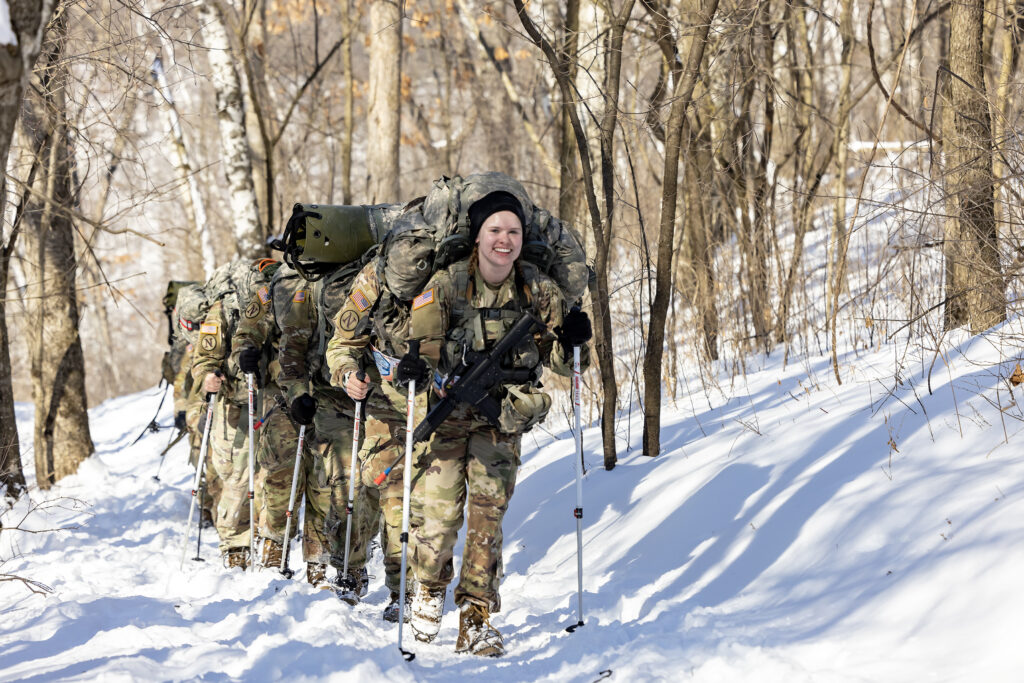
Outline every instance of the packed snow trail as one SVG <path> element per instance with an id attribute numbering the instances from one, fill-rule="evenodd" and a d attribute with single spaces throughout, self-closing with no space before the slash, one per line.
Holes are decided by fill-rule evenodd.
<path id="1" fill-rule="evenodd" d="M 416 659 L 406 664 L 396 648 L 396 627 L 380 620 L 387 598 L 379 552 L 370 567 L 370 592 L 357 608 L 271 570 L 250 574 L 220 566 L 214 532 L 203 532 L 203 561 L 178 568 L 192 474 L 184 441 L 168 451 L 159 482 L 153 480 L 171 430 L 147 435 L 130 447 L 161 399 L 157 389 L 108 401 L 90 412 L 97 453 L 49 492 L 32 490 L 28 529 L 71 528 L 34 535 L 6 529 L 0 535 L 0 571 L 52 586 L 53 594 L 34 595 L 18 582 L 0 582 L 0 680 L 247 680 L 439 681 L 473 677 L 502 681 L 824 681 L 1017 680 L 1024 665 L 1024 650 L 1018 643 L 1024 605 L 1018 579 L 1024 565 L 1024 417 L 1008 378 L 1020 350 L 991 336 L 964 339 L 948 353 L 950 367 L 895 358 L 893 346 L 841 359 L 845 383 L 835 385 L 826 357 L 784 366 L 774 357 L 762 369 L 666 406 L 662 456 L 650 460 L 639 454 L 641 420 L 636 409 L 619 424 L 621 463 L 612 473 L 600 469 L 599 429 L 586 429 L 584 552 L 585 626 L 571 635 L 563 629 L 576 621 L 575 448 L 569 431 L 525 436 L 523 463 L 505 522 L 503 606 L 493 621 L 505 636 L 508 654 L 497 661 L 453 653 L 458 619 L 449 591 L 440 637 L 430 646 L 405 638 Z M 27 464 L 31 464 L 31 409 L 16 406 Z M 6 528 L 25 515 L 30 502 L 23 500 L 2 516 Z M 300 567 L 301 551 L 294 546 L 291 567 Z M 172 422 L 168 400 L 158 421 Z"/>

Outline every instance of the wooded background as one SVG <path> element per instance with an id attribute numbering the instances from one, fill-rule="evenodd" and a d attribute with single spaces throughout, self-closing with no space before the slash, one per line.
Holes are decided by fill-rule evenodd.
<path id="1" fill-rule="evenodd" d="M 831 353 L 835 381 L 843 381 L 843 353 L 902 338 L 939 355 L 944 331 L 966 325 L 977 334 L 1016 312 L 1022 259 L 1020 46 L 1024 13 L 1014 0 L 921 1 L 917 0 L 630 0 L 509 3 L 474 0 L 222 0 L 211 2 L 9 0 L 10 30 L 0 29 L 0 156 L 7 168 L 0 262 L 0 484 L 17 485 L 20 466 L 12 400 L 34 401 L 36 481 L 45 488 L 91 454 L 85 406 L 155 385 L 168 336 L 161 301 L 168 280 L 200 280 L 231 257 L 264 255 L 266 237 L 280 233 L 294 202 L 357 204 L 404 201 L 426 193 L 439 176 L 497 169 L 521 180 L 537 203 L 578 227 L 597 275 L 584 304 L 595 322 L 595 369 L 587 374 L 587 419 L 601 424 L 605 467 L 614 467 L 624 411 L 644 411 L 644 453 L 658 455 L 660 406 L 744 373 L 759 354 L 784 354 L 793 360 Z M 885 244 L 860 239 L 876 220 L 889 226 Z"/>

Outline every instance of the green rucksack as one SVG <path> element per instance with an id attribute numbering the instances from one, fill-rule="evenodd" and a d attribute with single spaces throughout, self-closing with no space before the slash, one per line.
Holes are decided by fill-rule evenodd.
<path id="1" fill-rule="evenodd" d="M 346 206 L 296 203 L 281 237 L 273 241 L 270 246 L 282 252 L 284 261 L 307 280 L 314 281 L 335 270 L 338 265 L 349 263 L 358 259 L 372 246 L 378 243 L 389 230 L 393 221 L 403 207 L 389 204 Z"/>
<path id="2" fill-rule="evenodd" d="M 562 290 L 567 302 L 578 302 L 585 292 L 591 273 L 580 238 L 572 227 L 533 204 L 521 183 L 502 173 L 486 172 L 467 176 L 441 177 L 426 196 L 409 203 L 395 217 L 391 229 L 383 239 L 377 268 L 379 279 L 396 299 L 407 302 L 420 293 L 433 273 L 468 256 L 472 250 L 468 210 L 471 205 L 492 192 L 505 191 L 517 198 L 526 217 L 521 258 L 535 265 L 543 273 L 552 277 Z"/>

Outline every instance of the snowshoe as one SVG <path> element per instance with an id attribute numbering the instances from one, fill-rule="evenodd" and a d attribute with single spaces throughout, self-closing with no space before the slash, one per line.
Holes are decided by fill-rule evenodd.
<path id="1" fill-rule="evenodd" d="M 335 592 L 342 601 L 354 606 L 359 603 L 361 597 L 366 595 L 368 588 L 369 577 L 365 568 L 350 570 L 347 576 L 343 576 L 340 569 L 336 577 L 334 588 Z"/>
<path id="2" fill-rule="evenodd" d="M 460 612 L 460 624 L 459 633 L 455 649 L 456 652 L 468 652 L 479 656 L 496 657 L 502 656 L 505 652 L 503 641 L 500 632 L 489 623 L 489 612 L 487 608 L 472 602 L 467 602 L 462 605 Z"/>
<path id="3" fill-rule="evenodd" d="M 398 623 L 400 611 L 399 594 L 397 591 L 390 594 L 390 601 L 384 610 L 383 615 L 383 620 L 392 623 Z M 411 612 L 412 592 L 407 592 L 405 601 L 404 622 L 409 623 Z"/>

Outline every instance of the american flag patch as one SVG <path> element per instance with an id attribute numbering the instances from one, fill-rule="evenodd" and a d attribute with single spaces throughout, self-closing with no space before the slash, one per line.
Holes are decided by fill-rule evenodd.
<path id="1" fill-rule="evenodd" d="M 413 299 L 412 304 L 412 309 L 415 310 L 434 302 L 434 290 L 433 288 L 422 293 Z"/>
<path id="2" fill-rule="evenodd" d="M 304 302 L 306 298 L 306 294 L 305 290 L 297 290 L 294 295 L 292 301 L 295 302 Z"/>
<path id="3" fill-rule="evenodd" d="M 261 287 L 257 293 L 260 300 L 262 304 L 266 305 L 270 301 L 270 296 L 269 291 L 267 287 Z"/>
<path id="4" fill-rule="evenodd" d="M 218 333 L 218 325 L 215 323 L 203 323 L 200 328 L 200 333 L 203 334 L 214 334 L 214 335 Z"/>
<path id="5" fill-rule="evenodd" d="M 366 310 L 370 307 L 370 303 L 362 292 L 357 289 L 349 296 L 354 305 L 362 312 Z"/>

